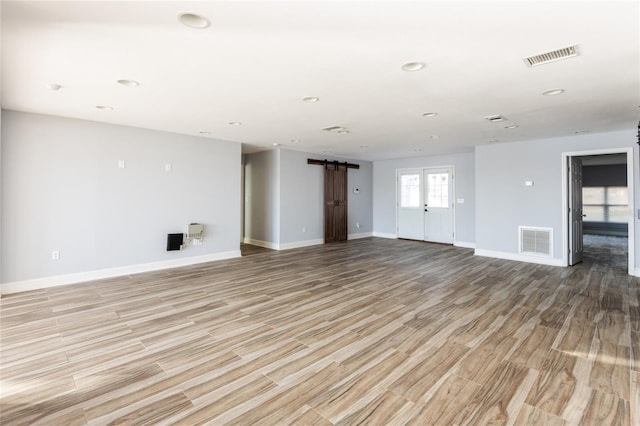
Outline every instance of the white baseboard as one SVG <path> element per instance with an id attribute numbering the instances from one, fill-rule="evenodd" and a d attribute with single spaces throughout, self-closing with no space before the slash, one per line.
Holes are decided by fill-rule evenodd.
<path id="1" fill-rule="evenodd" d="M 469 242 L 458 241 L 454 241 L 453 245 L 457 247 L 468 248 L 475 249 L 476 245 L 475 243 Z"/>
<path id="2" fill-rule="evenodd" d="M 275 250 L 286 250 L 291 249 L 311 246 L 315 245 L 324 244 L 324 239 L 315 239 L 311 240 L 299 241 L 295 242 L 279 244 L 277 249 Z"/>
<path id="3" fill-rule="evenodd" d="M 488 257 L 509 260 L 540 264 L 554 266 L 565 266 L 562 259 L 558 259 L 538 256 L 524 255 L 516 253 L 504 252 L 480 249 L 475 249 L 474 254 L 478 256 Z"/>
<path id="4" fill-rule="evenodd" d="M 240 250 L 234 250 L 225 252 L 211 254 L 207 255 L 184 258 L 141 264 L 69 274 L 41 278 L 0 284 L 0 289 L 2 294 L 9 294 L 83 282 L 153 271 L 197 264 L 227 259 L 241 257 Z"/>
<path id="5" fill-rule="evenodd" d="M 257 240 L 245 237 L 243 241 L 246 245 L 247 244 L 253 245 L 265 248 L 277 250 L 279 245 L 280 244 L 268 242 L 260 240 Z"/>
<path id="6" fill-rule="evenodd" d="M 398 238 L 396 234 L 383 233 L 374 231 L 373 234 L 374 237 L 385 238 L 392 239 L 396 239 Z"/>
<path id="7" fill-rule="evenodd" d="M 273 243 L 244 237 L 244 243 L 275 250 L 285 250 L 310 246 L 316 245 L 325 243 L 323 239 L 317 239 L 301 241 L 286 243 L 278 244 L 280 243 Z"/>
<path id="8" fill-rule="evenodd" d="M 372 237 L 374 233 L 370 232 L 366 232 L 364 233 L 360 233 L 348 234 L 347 239 L 350 240 L 358 239 L 363 238 Z"/>

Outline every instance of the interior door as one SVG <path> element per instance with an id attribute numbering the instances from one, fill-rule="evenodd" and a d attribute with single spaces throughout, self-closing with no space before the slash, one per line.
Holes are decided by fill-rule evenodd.
<path id="1" fill-rule="evenodd" d="M 568 159 L 569 163 L 569 225 L 569 265 L 574 265 L 582 261 L 583 255 L 583 211 L 582 188 L 582 160 L 576 157 L 571 157 Z"/>
<path id="2" fill-rule="evenodd" d="M 424 235 L 422 239 L 426 241 L 450 244 L 454 243 L 453 242 L 453 172 L 451 168 L 443 168 L 439 169 L 424 169 L 424 183 Z"/>
<path id="3" fill-rule="evenodd" d="M 347 168 L 345 164 L 333 164 L 329 163 L 325 168 L 324 181 L 324 195 L 325 243 L 330 243 L 336 241 L 342 241 L 347 240 Z"/>
<path id="4" fill-rule="evenodd" d="M 397 181 L 398 188 L 397 189 L 398 198 L 397 203 L 397 230 L 398 238 L 420 240 L 424 240 L 423 219 L 422 182 L 422 169 L 416 169 L 414 170 L 403 170 L 398 172 Z"/>

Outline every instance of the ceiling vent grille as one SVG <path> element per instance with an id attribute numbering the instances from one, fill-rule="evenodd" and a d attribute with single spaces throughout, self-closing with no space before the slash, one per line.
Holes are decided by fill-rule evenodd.
<path id="1" fill-rule="evenodd" d="M 535 255 L 550 257 L 553 255 L 552 244 L 553 239 L 552 228 L 539 228 L 519 226 L 520 252 L 522 254 Z"/>
<path id="2" fill-rule="evenodd" d="M 572 46 L 549 52 L 525 58 L 524 61 L 529 67 L 533 67 L 573 57 L 578 56 L 579 53 L 577 44 Z"/>
<path id="3" fill-rule="evenodd" d="M 321 130 L 334 133 L 345 134 L 349 133 L 349 130 L 341 126 L 332 126 L 323 129 Z"/>
<path id="4" fill-rule="evenodd" d="M 506 120 L 506 118 L 504 116 L 500 115 L 492 115 L 488 116 L 483 117 L 488 121 L 493 122 L 501 122 Z"/>

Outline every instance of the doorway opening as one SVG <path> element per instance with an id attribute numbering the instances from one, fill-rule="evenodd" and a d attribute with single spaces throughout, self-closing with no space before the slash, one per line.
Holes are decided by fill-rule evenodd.
<path id="1" fill-rule="evenodd" d="M 571 266 L 582 262 L 595 263 L 604 259 L 613 266 L 618 265 L 620 270 L 625 270 L 632 276 L 635 272 L 634 215 L 633 161 L 631 148 L 606 150 L 563 153 L 563 224 L 564 266 Z"/>

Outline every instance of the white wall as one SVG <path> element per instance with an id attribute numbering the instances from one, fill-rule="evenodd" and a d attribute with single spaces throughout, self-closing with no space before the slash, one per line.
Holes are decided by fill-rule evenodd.
<path id="1" fill-rule="evenodd" d="M 475 166 L 473 153 L 464 153 L 441 156 L 429 156 L 379 161 L 375 161 L 373 165 L 373 182 L 374 192 L 373 201 L 374 225 L 373 229 L 375 234 L 392 236 L 397 234 L 396 213 L 396 170 L 401 169 L 446 166 L 453 165 L 455 169 L 455 197 L 464 199 L 464 204 L 455 204 L 455 243 L 463 245 L 473 245 L 475 241 Z"/>
<path id="2" fill-rule="evenodd" d="M 635 202 L 638 209 L 638 150 L 634 131 L 621 131 L 607 133 L 580 135 L 515 143 L 510 143 L 480 146 L 476 147 L 476 191 L 477 205 L 476 212 L 477 234 L 476 245 L 477 249 L 501 253 L 518 254 L 518 225 L 552 228 L 554 233 L 554 259 L 559 262 L 562 258 L 562 226 L 564 218 L 562 212 L 562 153 L 603 149 L 632 147 L 634 151 L 635 175 Z M 639 240 L 637 231 L 639 227 L 637 215 L 633 215 L 636 222 L 636 247 Z M 530 187 L 524 186 L 527 180 L 533 181 L 534 185 Z M 636 249 L 636 260 L 639 253 Z"/>
<path id="3" fill-rule="evenodd" d="M 162 262 L 177 263 L 239 255 L 241 146 L 235 143 L 94 122 L 2 110 L 2 283 L 14 283 L 46 277 L 65 276 L 72 274 L 153 263 L 153 267 L 162 267 Z M 166 234 L 184 232 L 189 222 L 205 223 L 205 243 L 180 251 L 166 252 Z M 60 250 L 60 261 L 51 260 L 52 250 Z M 118 160 L 125 160 L 125 169 L 118 168 Z M 172 171 L 165 172 L 165 163 L 171 163 Z"/>
<path id="4" fill-rule="evenodd" d="M 290 243 L 302 241 L 324 240 L 324 218 L 323 203 L 324 171 L 323 166 L 306 164 L 308 158 L 354 163 L 359 165 L 360 169 L 348 169 L 347 175 L 348 183 L 348 235 L 366 234 L 370 235 L 372 231 L 372 163 L 367 161 L 330 157 L 321 157 L 315 154 L 286 150 L 280 150 L 281 160 L 281 205 L 280 209 L 281 219 L 281 231 L 280 235 L 282 243 Z M 352 191 L 356 186 L 359 190 L 358 195 Z M 356 228 L 356 223 L 360 224 L 360 228 Z M 301 230 L 306 227 L 306 233 Z"/>
<path id="5" fill-rule="evenodd" d="M 279 149 L 245 155 L 245 241 L 276 249 L 281 249 L 323 243 L 324 237 L 323 187 L 324 183 L 323 170 L 321 166 L 307 164 L 307 158 L 325 159 L 313 154 L 296 151 Z M 334 160 L 359 164 L 361 169 L 348 169 L 348 234 L 354 237 L 371 235 L 373 219 L 372 212 L 372 162 L 360 161 L 327 157 L 330 162 Z M 358 194 L 353 193 L 354 186 L 360 190 Z"/>
<path id="6" fill-rule="evenodd" d="M 264 242 L 279 245 L 280 225 L 279 211 L 280 201 L 280 183 L 279 164 L 280 160 L 278 151 L 272 150 L 245 155 L 244 167 L 245 177 L 245 223 L 244 238 L 256 242 Z"/>

